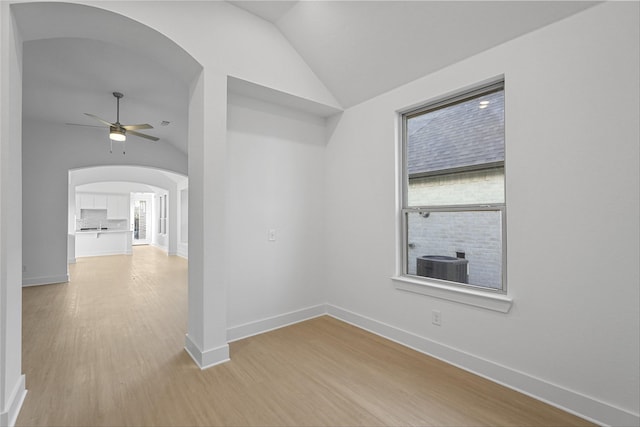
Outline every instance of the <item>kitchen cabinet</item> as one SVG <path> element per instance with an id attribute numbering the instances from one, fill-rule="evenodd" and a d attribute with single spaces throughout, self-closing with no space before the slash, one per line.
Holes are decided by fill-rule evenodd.
<path id="1" fill-rule="evenodd" d="M 107 195 L 103 194 L 77 193 L 77 202 L 76 203 L 80 209 L 107 209 Z"/>
<path id="2" fill-rule="evenodd" d="M 81 217 L 81 197 L 79 193 L 76 193 L 75 198 L 75 213 L 76 219 L 82 218 Z"/>
<path id="3" fill-rule="evenodd" d="M 94 203 L 94 199 L 92 194 L 80 193 L 79 192 L 77 196 L 78 204 L 80 209 L 93 209 Z"/>
<path id="4" fill-rule="evenodd" d="M 93 209 L 107 209 L 107 195 L 101 194 L 95 194 L 93 197 L 94 201 L 94 205 Z"/>
<path id="5" fill-rule="evenodd" d="M 75 257 L 99 256 L 123 254 L 132 254 L 132 232 L 123 230 L 106 230 L 104 231 L 79 231 L 75 233 Z"/>
<path id="6" fill-rule="evenodd" d="M 128 219 L 129 215 L 129 195 L 108 195 L 107 200 L 107 215 L 108 219 Z"/>
<path id="7" fill-rule="evenodd" d="M 82 193 L 76 193 L 76 218 L 82 218 L 81 211 L 83 209 L 94 209 L 94 198 L 92 194 Z"/>
<path id="8" fill-rule="evenodd" d="M 130 198 L 128 194 L 105 194 L 83 193 L 76 193 L 76 217 L 81 218 L 81 209 L 94 209 L 107 210 L 107 219 L 129 219 L 130 202 Z"/>

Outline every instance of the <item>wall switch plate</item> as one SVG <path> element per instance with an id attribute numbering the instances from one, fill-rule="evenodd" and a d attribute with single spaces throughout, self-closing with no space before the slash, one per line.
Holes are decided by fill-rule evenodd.
<path id="1" fill-rule="evenodd" d="M 441 326 L 442 320 L 442 316 L 440 311 L 438 310 L 433 310 L 432 313 L 432 323 L 437 326 Z"/>
<path id="2" fill-rule="evenodd" d="M 274 229 L 269 229 L 268 232 L 268 241 L 275 242 L 276 240 L 276 230 Z"/>

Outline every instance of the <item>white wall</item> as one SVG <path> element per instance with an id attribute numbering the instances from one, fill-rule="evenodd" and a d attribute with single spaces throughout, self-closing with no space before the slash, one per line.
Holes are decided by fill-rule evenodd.
<path id="1" fill-rule="evenodd" d="M 107 139 L 98 137 L 92 129 L 25 121 L 23 128 L 23 183 L 22 188 L 23 210 L 22 257 L 26 270 L 23 274 L 23 280 L 30 284 L 63 282 L 67 280 L 67 248 L 69 177 L 69 170 L 93 166 L 120 164 L 165 169 L 186 175 L 186 155 L 168 144 L 130 144 L 126 156 L 119 153 L 109 154 Z"/>
<path id="2" fill-rule="evenodd" d="M 291 110 L 246 97 L 231 94 L 229 98 L 228 123 L 228 159 L 229 175 L 227 268 L 228 274 L 228 324 L 231 340 L 253 331 L 249 324 L 285 314 L 315 307 L 324 302 L 324 250 L 323 233 L 325 122 L 323 118 Z M 269 229 L 275 230 L 275 241 L 268 241 Z"/>
<path id="3" fill-rule="evenodd" d="M 327 284 L 332 313 L 501 381 L 605 424 L 637 425 L 640 399 L 638 323 L 639 279 L 638 264 L 639 124 L 638 98 L 639 90 L 639 3 L 606 3 L 478 55 L 354 107 L 334 120 L 335 128 L 326 152 L 326 210 Z M 391 277 L 396 274 L 398 200 L 397 169 L 397 111 L 502 74 L 506 77 L 506 153 L 508 294 L 515 300 L 510 313 L 503 314 L 395 289 Z M 434 309 L 442 312 L 442 327 L 431 325 L 431 314 Z"/>
<path id="4" fill-rule="evenodd" d="M 338 120 L 326 151 L 325 238 L 318 243 L 324 247 L 329 303 L 355 313 L 355 322 L 370 317 L 372 328 L 388 324 L 391 331 L 406 331 L 436 349 L 446 348 L 463 362 L 488 359 L 486 366 L 498 377 L 532 379 L 515 385 L 525 388 L 533 384 L 542 388 L 530 391 L 594 418 L 620 420 L 625 410 L 632 413 L 631 423 L 638 423 L 638 288 L 638 200 L 637 94 L 638 88 L 637 4 L 606 4 L 472 58 L 349 110 Z M 507 316 L 397 291 L 389 279 L 396 269 L 395 110 L 502 73 L 507 77 L 507 175 L 509 287 L 516 304 Z M 225 141 L 239 136 L 226 129 L 226 75 L 232 75 L 332 105 L 331 96 L 275 28 L 222 2 L 192 2 L 187 18 L 184 5 L 158 2 L 151 10 L 144 2 L 106 2 L 102 4 L 163 32 L 191 53 L 206 69 L 192 88 L 190 104 L 189 170 L 190 174 L 190 241 L 196 248 L 190 259 L 189 336 L 201 367 L 224 357 L 226 325 L 250 322 L 256 317 L 232 307 L 238 297 L 253 295 L 251 277 L 232 277 L 244 260 L 237 242 L 226 236 L 225 227 L 236 233 L 229 207 L 247 205 L 227 189 L 227 163 L 236 161 L 235 147 Z M 20 157 L 5 145 L 8 88 L 21 88 L 18 76 L 6 81 L 8 47 L 6 2 L 1 2 L 2 14 L 2 204 L 19 203 L 20 196 L 4 184 L 6 165 Z M 50 141 L 49 133 L 59 136 L 39 154 L 33 146 L 25 155 L 51 157 L 53 164 L 65 163 L 64 157 L 77 158 L 73 149 L 88 150 L 87 146 L 69 144 L 57 129 L 26 126 L 24 139 Z M 299 280 L 298 266 L 282 269 L 279 260 L 268 285 Z M 19 361 L 19 330 L 10 318 L 11 341 L 3 351 Z M 3 391 L 12 387 L 21 370 L 3 359 L 8 378 L 1 378 Z M 58 170 L 43 164 L 42 176 L 32 170 L 31 185 L 46 178 L 58 181 Z M 276 307 L 280 311 L 314 302 L 293 292 L 292 300 Z M 431 308 L 442 310 L 443 327 L 430 326 Z M 18 293 L 1 302 L 4 306 L 19 307 Z M 3 218 L 0 239 L 15 244 L 16 238 L 6 238 L 7 224 Z M 228 178 L 230 188 L 245 182 L 233 172 Z M 15 268 L 18 264 L 3 251 L 1 261 Z M 287 242 L 278 224 L 276 245 Z M 557 257 L 548 257 L 550 241 L 557 249 Z M 615 262 L 618 269 L 604 271 L 600 266 Z M 1 289 L 15 289 L 17 277 Z M 92 149 L 88 157 L 96 159 L 101 149 Z M 227 296 L 227 281 L 235 280 Z M 226 251 L 233 253 L 225 267 Z M 215 226 L 204 229 L 211 219 Z M 622 190 L 631 197 L 620 198 Z"/>
<path id="5" fill-rule="evenodd" d="M 15 25 L 6 2 L 0 2 L 0 425 L 7 425 L 14 422 L 25 395 L 25 378 L 21 371 L 21 328 L 22 324 L 21 271 L 21 237 L 22 205 L 20 199 L 20 191 L 22 178 L 20 141 L 21 137 L 20 121 L 22 106 L 22 78 L 21 74 L 22 54 L 22 45 L 19 35 L 14 31 Z"/>

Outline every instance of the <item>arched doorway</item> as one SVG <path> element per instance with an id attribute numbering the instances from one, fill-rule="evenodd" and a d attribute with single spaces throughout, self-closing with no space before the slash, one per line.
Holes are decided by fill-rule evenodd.
<path id="1" fill-rule="evenodd" d="M 183 172 L 187 168 L 190 182 L 189 210 L 189 312 L 188 331 L 185 338 L 185 348 L 200 367 L 208 367 L 228 360 L 228 349 L 226 333 L 226 293 L 223 251 L 225 242 L 225 190 L 226 110 L 227 75 L 214 67 L 205 68 L 173 40 L 156 30 L 141 23 L 148 20 L 162 25 L 164 17 L 171 17 L 172 23 L 164 31 L 172 34 L 175 4 L 138 15 L 121 5 L 104 3 L 101 8 L 76 4 L 48 2 L 23 2 L 11 5 L 11 12 L 21 30 L 15 34 L 17 50 L 30 41 L 59 38 L 96 40 L 121 47 L 150 58 L 187 84 L 188 117 L 183 125 L 188 126 L 188 143 L 182 142 L 188 151 L 183 169 L 175 168 L 176 150 L 167 145 L 155 145 L 153 151 L 141 149 L 134 160 L 134 147 L 145 147 L 129 144 L 120 164 L 135 164 Z M 74 149 L 65 152 L 75 156 L 78 150 L 104 152 L 104 145 L 76 144 Z M 40 129 L 43 139 L 50 138 L 63 127 L 66 136 L 66 125 L 50 125 Z M 20 51 L 15 56 L 15 80 L 21 80 Z M 75 138 L 85 138 L 83 132 L 94 132 L 92 128 L 76 127 Z M 67 169 L 101 163 L 94 161 L 69 165 Z M 199 52 L 207 61 L 212 62 L 206 52 Z M 60 158 L 60 152 L 52 153 L 50 158 Z M 137 21 L 124 15 L 130 13 L 137 17 Z M 201 44 L 198 38 L 192 48 L 197 48 Z M 113 66 L 107 67 L 107 72 L 115 70 Z M 127 88 L 117 90 L 127 94 Z M 114 65 L 122 64 L 119 58 Z M 63 145 L 68 140 L 62 138 Z"/>
<path id="2" fill-rule="evenodd" d="M 188 177 L 166 170 L 137 166 L 96 166 L 76 169 L 69 171 L 68 215 L 69 235 L 72 236 L 79 228 L 78 223 L 82 210 L 78 203 L 80 194 L 101 194 L 126 199 L 126 210 L 118 206 L 124 213 L 103 213 L 113 220 L 111 225 L 121 228 L 125 226 L 128 231 L 133 231 L 132 244 L 151 244 L 160 248 L 169 255 L 178 255 L 186 258 L 188 253 L 188 206 L 184 205 L 188 198 Z M 139 220 L 136 228 L 135 217 L 135 209 L 136 201 L 143 201 L 144 226 L 141 230 Z M 126 219 L 126 224 L 121 224 L 121 218 Z M 140 203 L 136 203 L 138 207 L 140 215 Z M 69 259 L 73 257 L 70 250 Z"/>
<path id="3" fill-rule="evenodd" d="M 203 146 L 204 131 L 196 131 L 204 127 L 203 91 L 201 66 L 186 52 L 169 39 L 156 31 L 124 16 L 93 7 L 63 3 L 29 3 L 9 4 L 2 2 L 1 8 L 3 55 L 0 65 L 4 75 L 2 86 L 3 138 L 3 163 L 10 164 L 12 155 L 16 155 L 12 167 L 3 167 L 3 183 L 12 182 L 12 189 L 3 184 L 2 199 L 3 208 L 2 227 L 3 244 L 2 259 L 7 265 L 3 286 L 7 291 L 3 296 L 2 305 L 12 308 L 3 313 L 3 327 L 10 331 L 3 337 L 2 377 L 0 381 L 3 385 L 2 401 L 12 401 L 7 412 L 0 413 L 1 417 L 9 417 L 19 406 L 24 394 L 24 375 L 20 374 L 20 357 L 21 349 L 20 328 L 21 306 L 20 301 L 21 289 L 16 284 L 21 283 L 20 276 L 24 269 L 20 255 L 23 240 L 21 231 L 22 215 L 22 176 L 19 159 L 22 148 L 22 123 L 21 110 L 23 67 L 22 58 L 23 42 L 57 38 L 93 39 L 125 45 L 128 49 L 143 52 L 185 79 L 188 90 L 189 125 L 195 138 L 189 146 L 189 151 Z M 210 344 L 203 344 L 203 316 L 201 307 L 196 314 L 189 316 L 189 329 L 194 331 L 186 335 L 188 342 L 195 342 L 201 354 Z M 32 130 L 46 139 L 57 133 L 62 134 L 65 125 L 44 124 L 40 127 L 35 126 Z M 203 174 L 195 175 L 196 196 L 190 199 L 197 201 L 203 190 Z M 190 282 L 202 288 L 204 272 L 196 271 L 190 277 Z M 204 265 L 202 255 L 189 263 L 189 270 L 202 270 Z M 129 163 L 156 167 L 149 156 L 139 155 L 138 161 Z M 62 144 L 53 158 L 67 154 L 73 157 L 74 150 L 65 150 L 65 138 L 61 138 Z M 60 180 L 55 179 L 49 169 L 44 174 L 46 180 L 58 183 L 56 195 L 61 195 Z M 202 203 L 195 203 L 189 211 L 201 218 Z M 214 326 L 221 331 L 226 331 L 223 309 L 218 317 L 222 320 Z M 218 350 L 222 347 L 215 345 L 219 361 L 228 360 L 228 349 L 222 355 Z M 194 233 L 202 232 L 202 222 L 196 221 L 190 228 Z M 87 144 L 86 150 L 100 150 L 105 147 Z M 65 230 L 63 219 L 56 238 L 60 238 L 60 229 Z M 5 385 L 13 391 L 5 394 Z M 176 151 L 165 146 L 165 151 Z M 203 358 L 193 357 L 199 363 Z M 66 264 L 66 257 L 59 265 Z M 202 290 L 196 290 L 196 294 L 202 294 Z M 119 31 L 108 31 L 115 27 Z M 9 204 L 13 208 L 4 210 Z M 216 333 L 221 337 L 226 334 Z"/>

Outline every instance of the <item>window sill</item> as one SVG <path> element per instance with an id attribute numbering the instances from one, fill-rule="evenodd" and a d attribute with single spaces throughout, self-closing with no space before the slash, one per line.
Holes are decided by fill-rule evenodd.
<path id="1" fill-rule="evenodd" d="M 391 278 L 395 283 L 395 288 L 401 290 L 439 298 L 464 304 L 504 313 L 508 313 L 513 303 L 513 299 L 503 295 L 487 293 L 470 289 L 465 289 L 432 282 L 423 281 L 400 276 L 396 276 Z"/>

